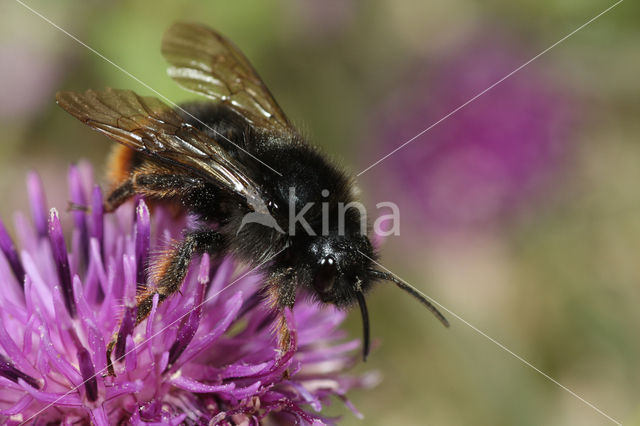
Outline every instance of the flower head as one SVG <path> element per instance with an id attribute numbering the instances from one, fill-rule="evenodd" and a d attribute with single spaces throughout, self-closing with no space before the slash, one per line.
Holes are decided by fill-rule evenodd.
<path id="1" fill-rule="evenodd" d="M 61 422 L 65 424 L 88 422 L 101 426 L 120 422 L 166 424 L 254 424 L 266 418 L 280 422 L 323 423 L 334 421 L 319 414 L 332 395 L 350 405 L 345 395 L 350 388 L 373 385 L 374 374 L 354 378 L 343 372 L 357 360 L 358 340 L 344 341 L 344 333 L 338 329 L 346 314 L 331 307 L 321 307 L 302 301 L 284 315 L 292 332 L 292 346 L 281 354 L 271 329 L 274 314 L 261 302 L 261 276 L 251 271 L 240 273 L 232 258 L 211 259 L 206 255 L 192 265 L 180 292 L 159 306 L 156 299 L 148 319 L 134 328 L 136 283 L 148 285 L 146 271 L 153 252 L 163 248 L 163 243 L 179 237 L 187 219 L 175 219 L 160 206 L 151 215 L 143 200 L 122 207 L 113 215 L 103 215 L 101 189 L 93 184 L 89 167 L 71 167 L 69 175 L 72 231 L 64 234 L 60 214 L 53 208 L 48 214 L 41 182 L 35 173 L 28 180 L 34 227 L 19 213 L 16 217 L 16 229 L 20 245 L 16 245 L 0 221 L 0 419 L 9 424 Z M 106 343 L 117 330 L 120 337 L 114 350 L 116 377 L 107 376 Z"/>

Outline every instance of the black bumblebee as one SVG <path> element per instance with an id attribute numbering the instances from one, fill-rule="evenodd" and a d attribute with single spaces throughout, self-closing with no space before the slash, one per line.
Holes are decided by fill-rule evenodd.
<path id="1" fill-rule="evenodd" d="M 156 292 L 161 302 L 179 290 L 193 256 L 207 252 L 214 256 L 232 254 L 253 266 L 259 266 L 266 273 L 265 298 L 276 311 L 293 306 L 299 289 L 321 302 L 346 307 L 358 303 L 362 314 L 364 333 L 364 358 L 369 352 L 369 324 L 364 295 L 376 280 L 392 281 L 418 299 L 446 325 L 447 321 L 438 310 L 415 289 L 390 274 L 374 268 L 375 253 L 362 222 L 366 220 L 357 209 L 347 209 L 341 218 L 337 207 L 356 201 L 356 188 L 352 178 L 332 164 L 314 147 L 308 144 L 287 118 L 244 55 L 229 41 L 213 30 L 195 23 L 175 23 L 164 35 L 161 52 L 170 64 L 169 75 L 183 87 L 214 100 L 170 107 L 156 98 L 140 96 L 131 91 L 110 89 L 80 93 L 62 92 L 57 94 L 57 103 L 76 118 L 120 143 L 114 151 L 109 168 L 113 187 L 105 201 L 106 211 L 112 211 L 136 194 L 153 201 L 168 202 L 199 217 L 199 226 L 184 231 L 184 239 L 154 261 L 150 281 L 156 285 L 142 289 L 137 298 L 137 324 L 148 316 Z M 286 348 L 290 342 L 285 320 L 280 316 L 278 332 L 281 347 Z M 304 220 L 292 225 L 291 218 L 303 210 Z"/>

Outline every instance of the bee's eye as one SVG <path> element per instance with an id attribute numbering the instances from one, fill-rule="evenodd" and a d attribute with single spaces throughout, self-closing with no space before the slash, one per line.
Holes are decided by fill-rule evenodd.
<path id="1" fill-rule="evenodd" d="M 314 289 L 320 293 L 327 293 L 333 288 L 337 275 L 337 271 L 335 259 L 331 256 L 326 256 L 320 260 L 313 282 Z"/>

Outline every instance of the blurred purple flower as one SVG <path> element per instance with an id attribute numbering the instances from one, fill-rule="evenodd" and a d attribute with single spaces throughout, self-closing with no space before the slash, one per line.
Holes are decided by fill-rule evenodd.
<path id="1" fill-rule="evenodd" d="M 553 178 L 570 148 L 569 129 L 573 121 L 569 115 L 569 101 L 532 65 L 507 79 L 446 119 L 375 167 L 396 190 L 400 186 L 423 226 L 430 230 L 476 229 L 495 224 L 535 197 Z M 399 146 L 505 76 L 527 59 L 499 42 L 484 40 L 475 41 L 472 46 L 439 65 L 431 66 L 428 73 L 423 66 L 416 66 L 402 84 L 404 88 L 380 109 L 373 126 L 378 147 L 376 160 Z"/>
<path id="2" fill-rule="evenodd" d="M 15 226 L 20 240 L 20 252 L 0 221 L 0 420 L 5 424 L 91 423 L 96 425 L 119 424 L 256 424 L 265 418 L 278 423 L 323 424 L 335 421 L 319 414 L 332 396 L 342 400 L 357 413 L 344 396 L 349 389 L 374 385 L 375 374 L 353 377 L 343 373 L 358 360 L 358 340 L 344 342 L 344 333 L 338 329 L 346 314 L 329 307 L 319 307 L 302 301 L 285 316 L 292 329 L 292 347 L 285 353 L 279 353 L 271 328 L 272 314 L 259 300 L 260 275 L 250 273 L 233 280 L 234 262 L 228 258 L 213 264 L 207 255 L 193 265 L 182 288 L 183 292 L 154 307 L 148 320 L 133 329 L 136 283 L 143 276 L 149 253 L 162 248 L 160 242 L 177 237 L 184 224 L 177 223 L 161 208 L 156 208 L 152 219 L 144 202 L 140 201 L 134 213 L 131 205 L 125 205 L 114 215 L 103 216 L 101 188 L 93 185 L 90 167 L 72 167 L 69 174 L 71 203 L 91 206 L 91 212 L 73 211 L 71 233 L 65 236 L 58 212 L 53 208 L 46 218 L 46 202 L 40 180 L 33 174 L 27 180 L 36 230 L 18 213 Z M 126 337 L 114 351 L 125 360 L 115 363 L 116 377 L 102 377 L 106 370 L 106 343 L 118 328 Z M 64 242 L 70 235 L 70 253 Z"/>

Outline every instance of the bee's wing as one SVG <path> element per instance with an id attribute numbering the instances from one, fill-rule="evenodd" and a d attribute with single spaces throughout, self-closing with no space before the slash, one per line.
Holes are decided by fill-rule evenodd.
<path id="1" fill-rule="evenodd" d="M 260 198 L 258 188 L 239 164 L 215 141 L 184 121 L 173 109 L 154 97 L 142 97 L 132 91 L 112 89 L 101 91 L 88 90 L 83 93 L 69 92 L 60 92 L 56 95 L 57 103 L 64 109 L 82 122 L 122 144 L 149 157 L 153 161 L 194 174 L 230 193 L 238 195 L 245 200 L 248 207 L 264 205 Z"/>
<path id="2" fill-rule="evenodd" d="M 165 33 L 162 42 L 162 54 L 170 65 L 168 72 L 171 77 L 185 88 L 223 103 L 243 116 L 256 128 L 263 128 L 286 133 L 296 132 L 292 125 L 248 60 L 236 46 L 221 35 L 200 23 L 174 23 Z"/>

